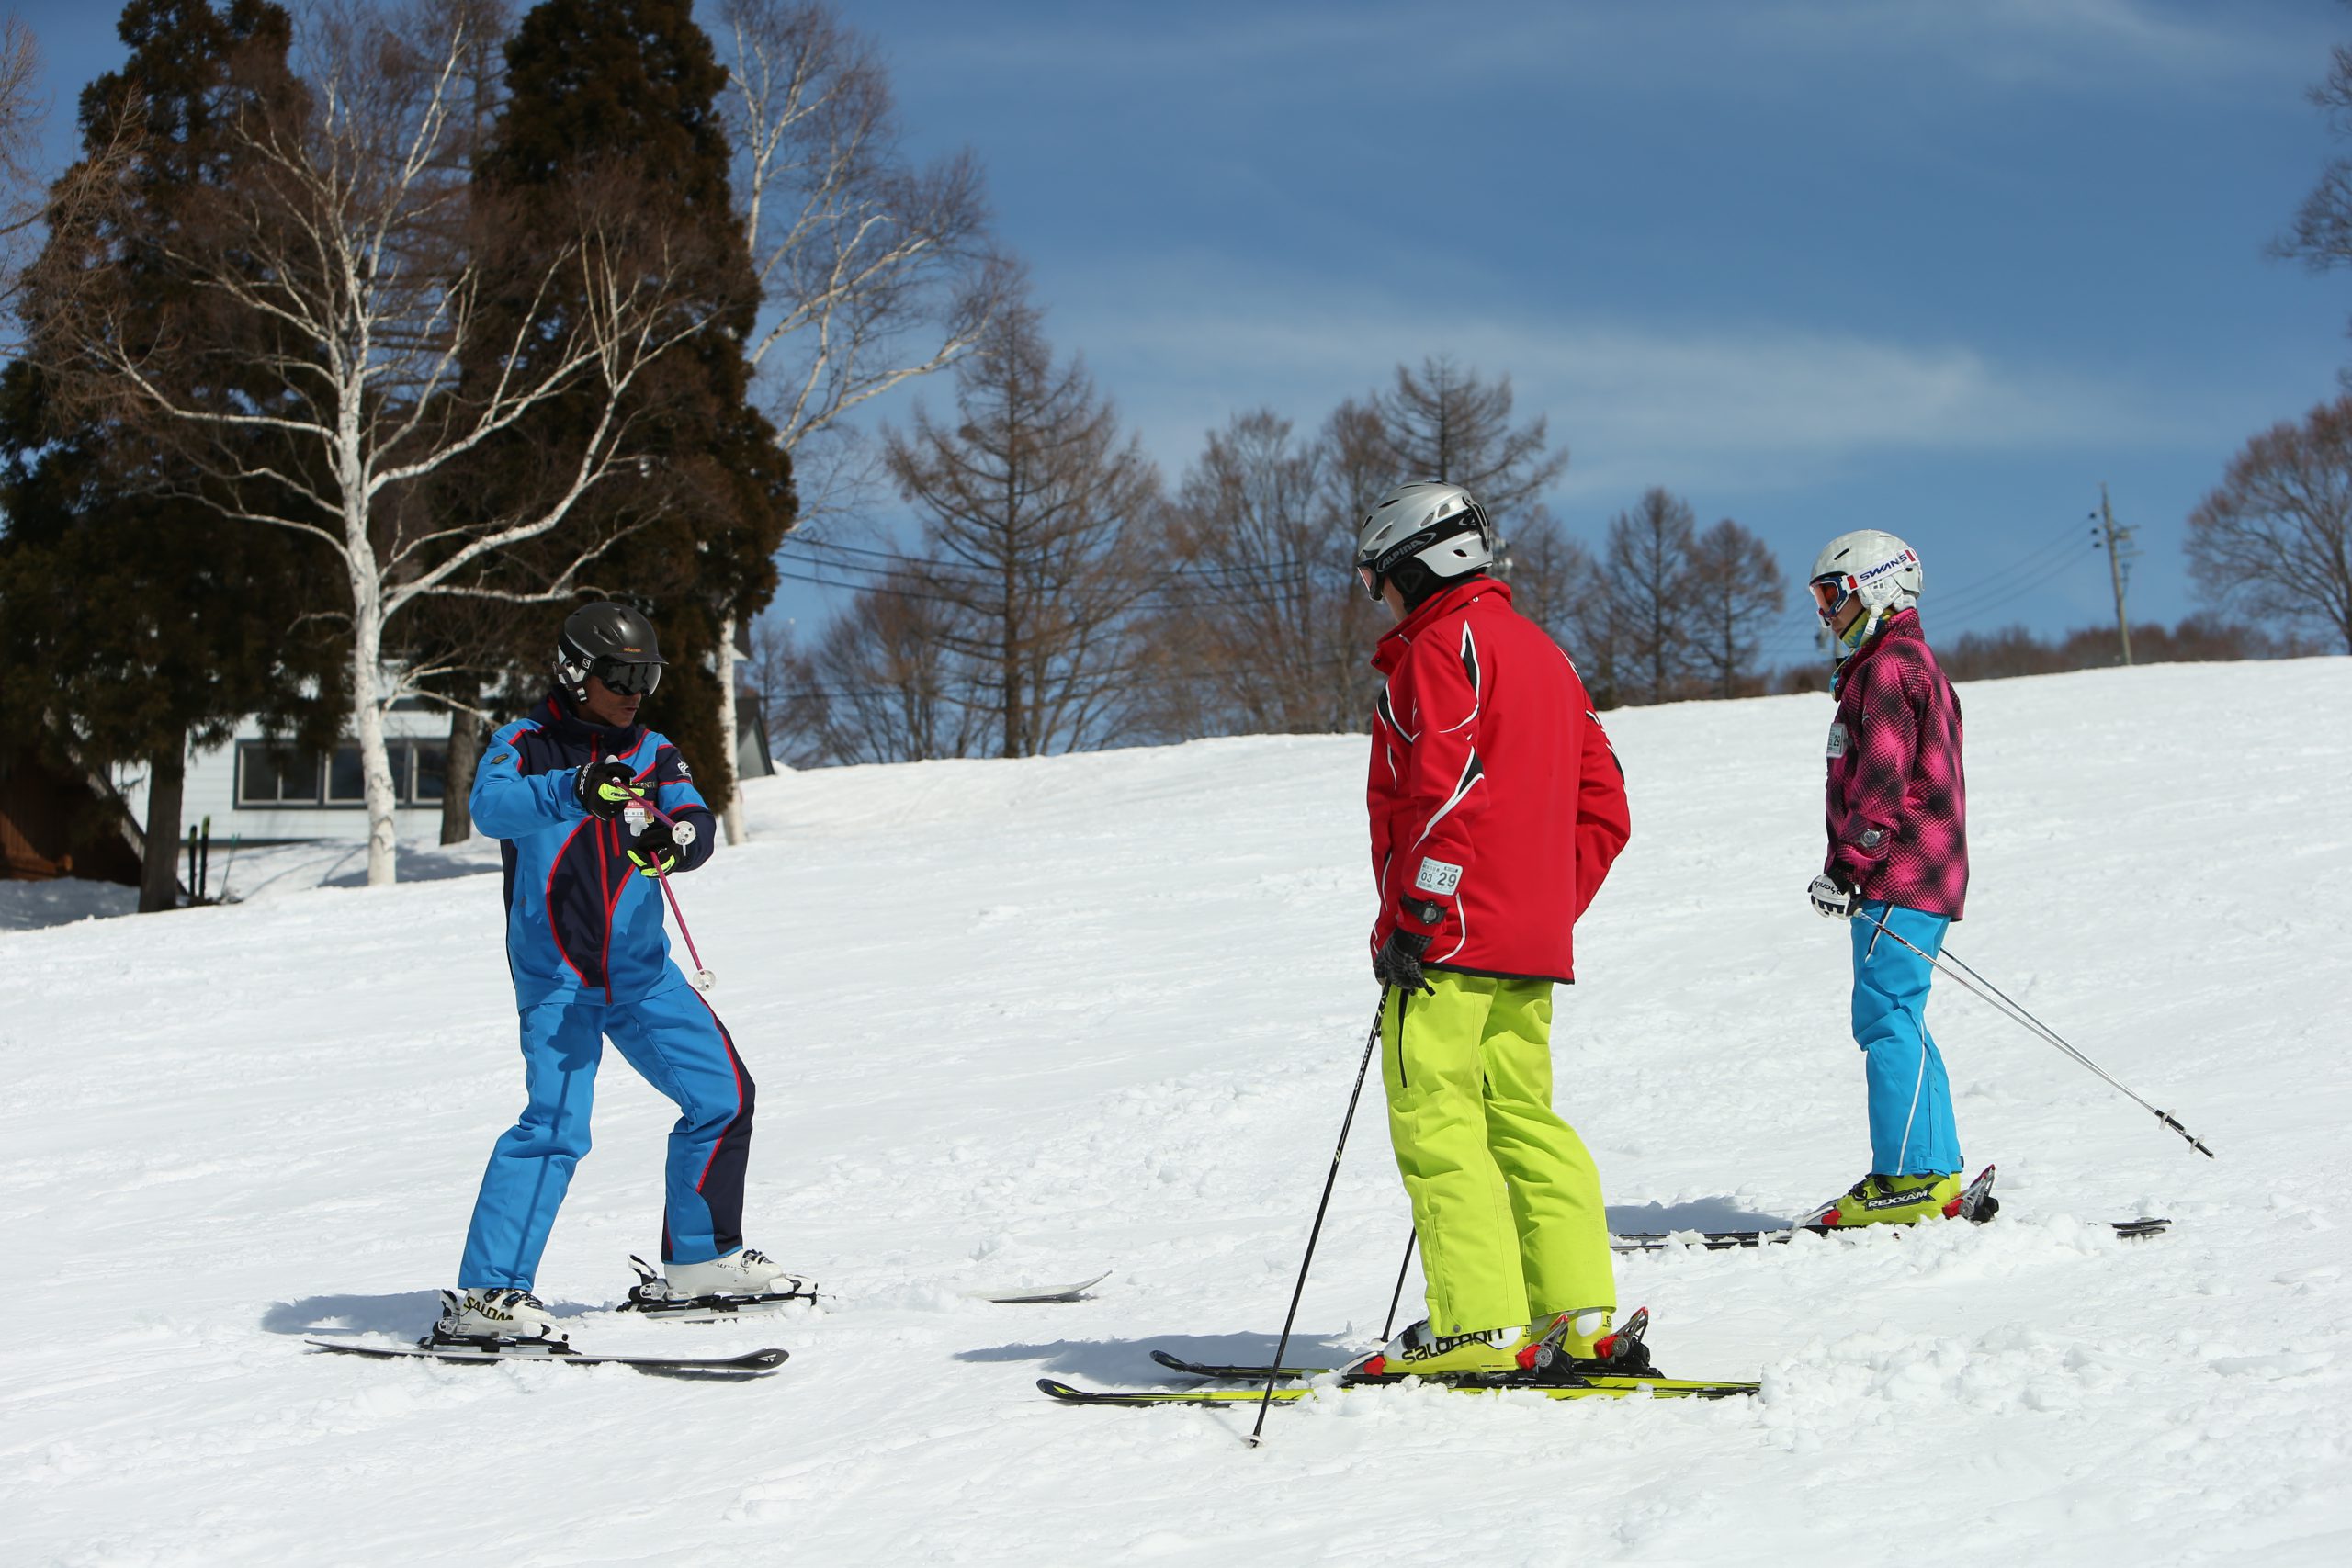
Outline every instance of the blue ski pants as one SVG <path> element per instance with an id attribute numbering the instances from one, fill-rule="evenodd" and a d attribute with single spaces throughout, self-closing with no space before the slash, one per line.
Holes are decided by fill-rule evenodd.
<path id="1" fill-rule="evenodd" d="M 636 1071 L 680 1109 L 668 1141 L 662 1258 L 664 1262 L 703 1262 L 741 1247 L 744 1174 L 754 1111 L 754 1085 L 714 1011 L 673 969 L 674 983 L 637 1001 L 607 1004 L 598 993 L 558 997 L 520 1010 L 527 1101 L 519 1122 L 499 1137 L 490 1156 L 469 1231 L 458 1276 L 460 1288 L 531 1287 L 553 1222 L 577 1163 L 588 1153 L 594 1079 L 607 1037 Z"/>
<path id="2" fill-rule="evenodd" d="M 1938 954 L 1950 919 L 1883 902 L 1867 902 L 1849 922 L 1853 958 L 1851 1021 L 1854 1038 L 1865 1055 L 1872 1173 L 1888 1176 L 1956 1172 L 1963 1168 L 1944 1063 L 1923 1018 L 1934 971 L 1928 961 L 1886 933 L 1896 933 L 1927 954 Z"/>

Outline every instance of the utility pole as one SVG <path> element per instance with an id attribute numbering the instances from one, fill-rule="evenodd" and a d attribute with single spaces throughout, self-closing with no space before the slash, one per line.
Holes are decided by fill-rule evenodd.
<path id="1" fill-rule="evenodd" d="M 2124 548 L 2135 530 L 2117 524 L 2109 505 L 2107 486 L 2102 482 L 2099 516 L 2104 547 L 2109 559 L 2122 663 L 2127 667 L 2132 664 L 2125 592 L 2128 577 L 2127 556 Z"/>

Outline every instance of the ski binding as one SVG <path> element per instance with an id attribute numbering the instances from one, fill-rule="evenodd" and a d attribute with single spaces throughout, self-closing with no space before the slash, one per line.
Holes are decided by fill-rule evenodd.
<path id="1" fill-rule="evenodd" d="M 650 1319 L 683 1322 L 713 1322 L 775 1311 L 793 1302 L 813 1302 L 819 1296 L 813 1283 L 795 1280 L 796 1288 L 786 1292 L 733 1294 L 718 1293 L 692 1297 L 676 1294 L 664 1277 L 640 1258 L 633 1255 L 628 1258 L 639 1279 L 617 1311 L 635 1313 Z"/>

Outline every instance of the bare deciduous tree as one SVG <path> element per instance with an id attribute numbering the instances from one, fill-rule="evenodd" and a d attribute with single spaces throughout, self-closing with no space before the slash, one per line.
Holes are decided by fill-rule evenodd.
<path id="1" fill-rule="evenodd" d="M 949 641 L 956 610 L 918 565 L 910 565 L 876 587 L 861 592 L 849 609 L 831 623 L 819 645 L 806 656 L 792 694 L 795 716 L 806 730 L 813 715 L 818 752 L 824 761 L 845 763 L 915 761 L 973 755 L 988 739 L 988 710 L 974 699 L 970 664 L 950 653 Z"/>
<path id="2" fill-rule="evenodd" d="M 1596 597 L 1604 597 L 1589 550 L 1566 532 L 1546 507 L 1533 506 L 1522 513 L 1508 543 L 1501 573 L 1511 585 L 1514 608 L 1544 628 L 1581 666 Z"/>
<path id="3" fill-rule="evenodd" d="M 154 333 L 125 308 L 107 191 L 93 191 L 74 244 L 56 246 L 38 287 L 50 291 L 51 359 L 65 385 L 175 441 L 207 479 L 201 495 L 228 516 L 322 540 L 344 567 L 349 598 L 351 698 L 369 819 L 368 883 L 395 879 L 394 795 L 382 723 L 388 707 L 443 672 L 389 658 L 388 622 L 426 595 L 469 593 L 527 603 L 561 598 L 610 538 L 581 540 L 568 565 L 536 585 L 490 587 L 484 574 L 507 552 L 556 533 L 593 487 L 638 465 L 628 441 L 629 394 L 653 362 L 706 323 L 667 284 L 666 236 L 645 231 L 625 174 L 607 170 L 569 193 L 558 243 L 533 236 L 539 304 L 569 296 L 585 308 L 494 312 L 486 295 L 513 277 L 501 256 L 503 214 L 487 209 L 468 177 L 479 13 L 461 2 L 389 21 L 368 12 L 315 12 L 304 86 L 257 93 L 227 129 L 233 175 L 176 233 L 144 237 L 188 283 L 196 302 Z M 560 398 L 591 411 L 580 449 L 545 455 L 548 485 L 519 511 L 458 519 L 430 502 L 434 481 L 538 408 Z M 283 390 L 270 399 L 193 397 L 210 366 L 214 384 L 241 384 L 257 370 Z M 507 368 L 484 378 L 459 373 L 482 363 Z"/>
<path id="4" fill-rule="evenodd" d="M 2352 394 L 2314 409 L 2303 422 L 2284 422 L 2250 440 L 2231 464 L 2222 482 L 2188 519 L 2187 552 L 2199 591 L 2215 607 L 2245 606 L 2269 622 L 2321 627 L 2347 652 L 2352 652 Z"/>
<path id="5" fill-rule="evenodd" d="M 737 159 L 736 184 L 753 268 L 772 312 L 748 351 L 781 446 L 794 457 L 802 525 L 820 522 L 859 491 L 858 448 L 840 421 L 905 381 L 950 367 L 970 353 L 1011 289 L 1013 275 L 991 248 L 978 162 L 968 152 L 918 167 L 903 155 L 887 72 L 872 45 L 819 0 L 724 0 L 719 12 L 731 83 L 724 112 Z M 723 719 L 733 724 L 733 619 L 720 643 Z M 726 817 L 730 840 L 743 837 L 740 806 Z"/>
<path id="6" fill-rule="evenodd" d="M 1394 386 L 1374 397 L 1395 479 L 1436 479 L 1468 487 L 1508 536 L 1511 518 L 1555 484 L 1569 462 L 1566 451 L 1552 451 L 1543 415 L 1514 428 L 1510 422 L 1514 398 L 1509 376 L 1490 380 L 1441 355 L 1426 359 L 1418 372 L 1399 364 Z"/>
<path id="7" fill-rule="evenodd" d="M 1189 709 L 1149 724 L 1159 733 L 1325 732 L 1349 729 L 1363 720 L 1366 658 L 1379 616 L 1354 585 L 1352 502 L 1333 507 L 1330 441 L 1298 439 L 1289 421 L 1261 410 L 1235 416 L 1223 430 L 1210 433 L 1204 454 L 1185 474 L 1167 516 L 1165 555 L 1177 564 L 1147 640 L 1167 652 L 1166 668 L 1149 688 L 1182 697 Z"/>
<path id="8" fill-rule="evenodd" d="M 1723 519 L 1691 541 L 1681 594 L 1691 625 L 1689 647 L 1692 670 L 1714 696 L 1727 698 L 1760 692 L 1763 675 L 1758 664 L 1762 633 L 1786 603 L 1786 584 L 1781 571 L 1763 540 L 1731 519 Z"/>
<path id="9" fill-rule="evenodd" d="M 39 92 L 41 59 L 36 35 L 13 13 L 0 26 L 0 346 L 13 351 L 21 347 L 15 326 L 32 257 L 39 248 L 44 223 L 74 223 L 94 193 L 121 175 L 131 153 L 127 130 L 113 136 L 110 144 L 86 150 L 81 175 L 45 188 L 40 167 L 40 140 L 48 107 Z"/>
<path id="10" fill-rule="evenodd" d="M 956 612 L 939 639 L 953 655 L 973 666 L 974 704 L 989 715 L 1002 756 L 1033 755 L 1102 740 L 1124 697 L 1128 672 L 1122 636 L 1135 584 L 1114 556 L 1124 537 L 1158 502 L 1159 475 L 1132 435 L 1122 439 L 1114 412 L 1078 363 L 1056 366 L 1035 308 L 1023 304 L 1000 310 L 977 351 L 957 368 L 958 418 L 946 426 L 918 407 L 912 432 L 888 434 L 888 464 L 902 495 L 925 519 L 925 588 Z"/>
<path id="11" fill-rule="evenodd" d="M 40 62 L 36 37 L 21 18 L 11 12 L 0 28 L 0 310 L 13 309 L 17 284 L 27 255 L 26 248 L 42 216 L 42 185 L 35 166 L 37 141 L 44 112 L 38 90 Z"/>
<path id="12" fill-rule="evenodd" d="M 1634 704 L 1665 702 L 1680 695 L 1690 663 L 1691 628 L 1681 606 L 1696 525 L 1689 503 L 1656 486 L 1645 492 L 1635 507 L 1612 517 L 1608 532 L 1605 609 L 1598 613 L 1596 630 L 1604 630 L 1612 644 L 1606 656 L 1621 701 Z"/>
<path id="13" fill-rule="evenodd" d="M 2319 181 L 2303 201 L 2289 231 L 2272 243 L 2273 255 L 2301 260 L 2315 272 L 2352 266 L 2352 156 L 2340 154 L 2329 161 Z M 2335 45 L 2327 79 L 2309 91 L 2312 102 L 2321 108 L 2333 134 L 2341 140 L 2352 137 L 2352 46 Z"/>

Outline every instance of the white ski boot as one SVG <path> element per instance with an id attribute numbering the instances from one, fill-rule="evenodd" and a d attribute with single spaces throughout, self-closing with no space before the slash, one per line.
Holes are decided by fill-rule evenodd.
<path id="1" fill-rule="evenodd" d="M 482 1287 L 442 1292 L 443 1311 L 435 1325 L 433 1338 L 441 1341 L 508 1340 L 548 1337 L 557 1320 L 542 1301 L 527 1290 Z"/>
<path id="2" fill-rule="evenodd" d="M 621 1309 L 674 1320 L 710 1321 L 745 1313 L 774 1310 L 794 1301 L 813 1301 L 817 1293 L 813 1281 L 791 1274 L 759 1251 L 746 1247 L 706 1262 L 666 1264 L 666 1273 L 658 1273 L 640 1258 L 630 1258 L 639 1280 Z"/>

